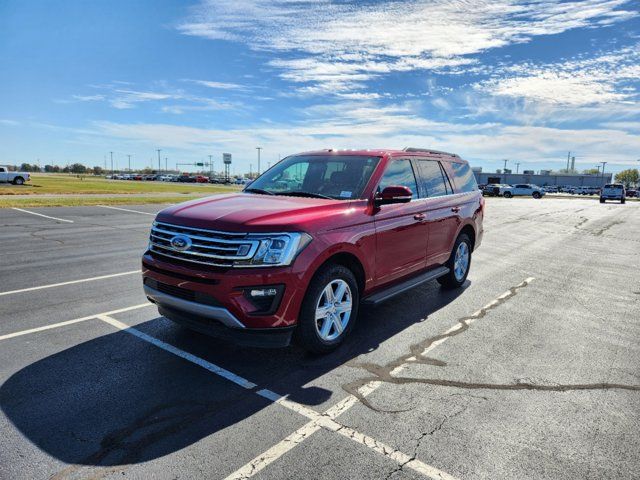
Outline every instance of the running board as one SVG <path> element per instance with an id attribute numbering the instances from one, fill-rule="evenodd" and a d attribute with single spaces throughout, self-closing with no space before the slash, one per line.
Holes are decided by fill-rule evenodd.
<path id="1" fill-rule="evenodd" d="M 449 273 L 450 269 L 444 266 L 441 266 L 430 270 L 403 282 L 389 287 L 383 290 L 373 294 L 363 299 L 362 303 L 365 305 L 373 306 L 377 305 L 426 282 L 436 279 Z"/>

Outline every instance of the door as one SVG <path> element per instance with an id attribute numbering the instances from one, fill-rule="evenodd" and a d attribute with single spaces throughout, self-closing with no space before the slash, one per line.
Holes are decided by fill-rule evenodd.
<path id="1" fill-rule="evenodd" d="M 379 184 L 378 191 L 382 191 L 386 186 L 406 186 L 413 192 L 413 198 L 409 203 L 381 205 L 374 215 L 376 234 L 376 285 L 387 283 L 425 268 L 427 244 L 428 240 L 428 225 L 426 220 L 425 203 L 419 200 L 419 193 L 416 179 L 411 161 L 407 159 L 391 159 Z"/>
<path id="2" fill-rule="evenodd" d="M 423 196 L 426 197 L 425 204 L 429 229 L 428 250 L 426 254 L 426 266 L 430 267 L 443 264 L 449 259 L 455 238 L 456 233 L 461 222 L 460 215 L 460 195 L 455 194 L 446 171 L 438 160 L 419 159 L 415 161 L 418 172 Z"/>

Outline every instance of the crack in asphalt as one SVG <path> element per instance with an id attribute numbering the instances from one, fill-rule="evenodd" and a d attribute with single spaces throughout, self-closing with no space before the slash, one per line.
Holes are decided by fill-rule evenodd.
<path id="1" fill-rule="evenodd" d="M 588 390 L 600 390 L 617 389 L 631 391 L 640 391 L 640 385 L 631 385 L 607 382 L 580 384 L 563 384 L 545 385 L 522 381 L 504 384 L 496 383 L 472 382 L 432 378 L 408 377 L 396 376 L 392 373 L 396 368 L 412 363 L 425 364 L 437 366 L 446 366 L 446 362 L 425 356 L 423 352 L 433 344 L 444 339 L 456 336 L 468 330 L 471 322 L 483 318 L 492 310 L 497 308 L 515 296 L 519 290 L 525 287 L 530 283 L 526 280 L 509 289 L 507 294 L 501 296 L 475 313 L 458 319 L 458 327 L 450 330 L 446 333 L 430 337 L 409 347 L 409 352 L 402 355 L 384 365 L 364 362 L 360 363 L 353 361 L 345 364 L 354 368 L 360 368 L 372 374 L 341 386 L 345 391 L 355 397 L 365 406 L 374 411 L 384 413 L 399 413 L 407 410 L 386 410 L 375 407 L 359 390 L 371 382 L 381 382 L 395 385 L 414 384 L 423 384 L 473 390 L 484 390 L 515 391 L 522 390 L 552 392 L 562 392 Z"/>

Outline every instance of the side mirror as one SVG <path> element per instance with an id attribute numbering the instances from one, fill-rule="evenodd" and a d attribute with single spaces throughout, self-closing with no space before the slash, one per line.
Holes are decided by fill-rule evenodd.
<path id="1" fill-rule="evenodd" d="M 385 204 L 407 203 L 411 201 L 413 193 L 408 187 L 402 186 L 388 186 L 375 196 L 374 201 L 376 206 L 387 205 Z"/>

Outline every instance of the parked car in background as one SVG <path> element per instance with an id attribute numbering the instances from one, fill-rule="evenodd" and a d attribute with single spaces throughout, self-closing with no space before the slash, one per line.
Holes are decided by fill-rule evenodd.
<path id="1" fill-rule="evenodd" d="M 536 199 L 542 198 L 545 194 L 544 190 L 536 185 L 530 184 L 516 184 L 516 185 L 505 187 L 500 188 L 500 194 L 506 198 L 511 198 L 515 196 L 530 196 Z"/>
<path id="2" fill-rule="evenodd" d="M 196 178 L 187 174 L 183 174 L 179 176 L 177 180 L 178 182 L 187 183 L 194 183 L 196 182 Z"/>
<path id="3" fill-rule="evenodd" d="M 197 175 L 195 178 L 195 182 L 200 183 L 208 183 L 209 181 L 209 177 L 201 175 Z"/>
<path id="4" fill-rule="evenodd" d="M 606 184 L 603 188 L 600 197 L 600 203 L 604 203 L 608 200 L 619 200 L 621 204 L 624 204 L 626 200 L 626 193 L 625 188 L 623 184 Z"/>
<path id="5" fill-rule="evenodd" d="M 558 193 L 559 191 L 558 187 L 556 186 L 544 186 L 543 189 L 546 193 Z"/>
<path id="6" fill-rule="evenodd" d="M 626 190 L 626 197 L 629 198 L 634 198 L 638 196 L 638 191 L 633 189 L 629 190 Z"/>
<path id="7" fill-rule="evenodd" d="M 10 172 L 8 167 L 0 167 L 0 183 L 12 183 L 15 185 L 22 185 L 27 182 L 31 179 L 31 175 L 27 172 Z"/>
<path id="8" fill-rule="evenodd" d="M 506 184 L 486 184 L 482 191 L 482 195 L 485 196 L 497 196 L 501 195 L 501 188 L 508 187 L 510 186 Z"/>
<path id="9" fill-rule="evenodd" d="M 148 299 L 157 305 L 161 315 L 194 330 L 248 346 L 287 346 L 293 338 L 306 350 L 324 354 L 338 347 L 351 332 L 357 319 L 360 304 L 376 305 L 425 282 L 436 279 L 445 288 L 459 288 L 465 284 L 473 252 L 480 245 L 483 234 L 484 201 L 468 163 L 456 155 L 414 148 L 401 151 L 376 150 L 348 151 L 325 150 L 288 156 L 254 181 L 240 193 L 204 198 L 174 206 L 159 212 L 152 226 L 149 247 L 142 259 L 143 286 Z M 302 186 L 295 191 L 284 187 L 293 184 Z"/>

